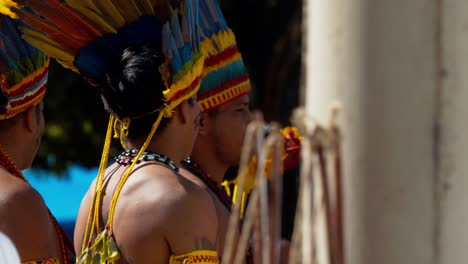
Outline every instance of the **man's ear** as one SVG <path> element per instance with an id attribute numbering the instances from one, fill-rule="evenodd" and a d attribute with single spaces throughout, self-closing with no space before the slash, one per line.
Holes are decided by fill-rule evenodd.
<path id="1" fill-rule="evenodd" d="M 180 104 L 174 109 L 174 118 L 177 118 L 181 124 L 185 124 L 187 123 L 189 119 L 189 115 L 190 107 L 191 107 L 187 101 L 188 100 L 184 101 Z"/>
<path id="2" fill-rule="evenodd" d="M 31 107 L 29 107 L 24 113 L 22 117 L 23 118 L 22 122 L 24 127 L 28 132 L 35 132 L 38 126 L 37 118 L 36 114 L 36 110 L 34 106 Z"/>
<path id="3" fill-rule="evenodd" d="M 209 115 L 208 113 L 201 113 L 200 118 L 198 131 L 198 135 L 206 135 L 209 133 L 210 127 L 212 124 L 212 120 Z"/>

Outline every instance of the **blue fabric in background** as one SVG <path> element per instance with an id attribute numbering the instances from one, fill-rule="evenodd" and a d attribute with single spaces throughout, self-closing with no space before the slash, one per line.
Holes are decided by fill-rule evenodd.
<path id="1" fill-rule="evenodd" d="M 32 169 L 24 171 L 23 172 L 25 176 L 31 184 L 42 196 L 46 204 L 58 221 L 71 237 L 73 237 L 73 232 L 77 215 L 81 201 L 93 180 L 96 177 L 98 169 L 88 169 L 77 166 L 71 166 L 70 169 L 58 178 L 54 174 Z"/>

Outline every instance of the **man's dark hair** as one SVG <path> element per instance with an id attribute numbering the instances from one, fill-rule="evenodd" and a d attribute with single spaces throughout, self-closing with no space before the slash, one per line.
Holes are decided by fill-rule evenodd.
<path id="1" fill-rule="evenodd" d="M 131 122 L 128 135 L 129 138 L 139 138 L 147 136 L 159 114 L 158 110 L 164 105 L 164 101 L 163 92 L 166 88 L 158 68 L 164 63 L 165 59 L 160 46 L 147 44 L 143 46 L 135 47 L 130 47 L 124 50 L 119 64 L 113 66 L 106 76 L 106 82 L 101 87 L 102 98 L 106 111 L 115 115 L 121 119 L 126 118 L 130 118 Z M 163 118 L 158 128 L 157 132 L 161 132 L 167 125 L 170 119 Z"/>

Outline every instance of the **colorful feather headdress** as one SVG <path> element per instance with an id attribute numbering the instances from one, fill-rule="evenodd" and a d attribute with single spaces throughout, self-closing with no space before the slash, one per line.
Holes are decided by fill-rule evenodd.
<path id="1" fill-rule="evenodd" d="M 202 39 L 201 48 L 204 55 L 206 57 L 202 83 L 198 96 L 198 101 L 202 111 L 207 112 L 231 101 L 243 95 L 248 94 L 251 88 L 250 78 L 240 52 L 239 52 L 235 36 L 233 32 L 228 26 L 221 10 L 216 0 L 200 0 L 200 24 Z"/>
<path id="2" fill-rule="evenodd" d="M 185 0 L 180 10 L 175 10 L 167 0 L 106 0 L 102 1 L 86 0 L 26 0 L 22 1 L 6 0 L 0 0 L 0 12 L 22 20 L 28 25 L 21 28 L 25 40 L 59 62 L 65 67 L 73 70 L 94 81 L 102 79 L 110 66 L 117 62 L 125 48 L 150 43 L 162 44 L 167 63 L 159 67 L 167 88 L 163 93 L 168 107 L 172 109 L 182 101 L 194 95 L 199 87 L 201 77 L 203 69 L 203 58 L 198 50 L 200 37 L 196 29 L 198 25 L 198 4 L 196 0 Z M 183 17 L 179 22 L 179 15 Z"/>
<path id="3" fill-rule="evenodd" d="M 1 15 L 0 20 L 0 102 L 0 120 L 11 118 L 41 101 L 45 93 L 48 79 L 49 59 L 41 52 L 35 48 L 29 45 L 21 39 L 21 34 L 17 27 L 19 22 Z"/>
<path id="4" fill-rule="evenodd" d="M 124 146 L 122 138 L 128 133 L 131 117 L 120 118 L 111 114 L 107 132 L 103 154 L 95 186 L 94 194 L 83 241 L 82 251 L 77 263 L 94 263 L 94 258 L 99 258 L 101 263 L 112 263 L 121 257 L 113 238 L 113 219 L 117 200 L 121 190 L 137 162 L 148 146 L 163 117 L 172 117 L 174 107 L 196 94 L 200 86 L 204 65 L 204 57 L 199 50 L 200 38 L 198 29 L 199 7 L 198 0 L 183 0 L 174 7 L 169 0 L 17 0 L 0 0 L 0 12 L 24 21 L 28 25 L 21 28 L 24 39 L 57 60 L 64 66 L 77 72 L 94 81 L 101 81 L 114 63 L 119 63 L 122 53 L 128 47 L 154 43 L 161 46 L 166 62 L 159 69 L 166 88 L 163 92 L 165 102 L 161 108 L 155 110 L 159 115 L 133 162 L 127 169 L 121 178 L 113 196 L 106 226 L 102 228 L 99 215 L 104 182 L 104 174 L 108 159 L 111 139 L 113 130 L 119 132 L 121 141 Z M 120 130 L 114 128 L 120 123 Z"/>

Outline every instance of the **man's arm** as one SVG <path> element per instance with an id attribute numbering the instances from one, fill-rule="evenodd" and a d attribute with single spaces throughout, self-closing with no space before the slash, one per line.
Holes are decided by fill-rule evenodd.
<path id="1" fill-rule="evenodd" d="M 88 218 L 89 211 L 92 197 L 92 192 L 94 189 L 94 185 L 95 183 L 93 182 L 90 187 L 88 191 L 83 198 L 79 209 L 74 231 L 74 246 L 77 257 L 81 255 L 83 239 L 84 239 L 84 235 Z"/>

